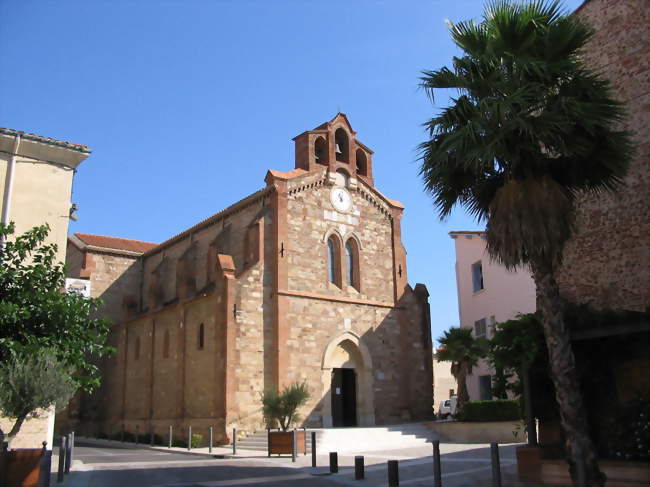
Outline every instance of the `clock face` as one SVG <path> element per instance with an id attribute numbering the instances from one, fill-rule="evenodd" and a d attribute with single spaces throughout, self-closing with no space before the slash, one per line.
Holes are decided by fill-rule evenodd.
<path id="1" fill-rule="evenodd" d="M 336 187 L 331 190 L 330 198 L 333 205 L 336 210 L 343 212 L 347 211 L 351 205 L 351 196 L 345 188 Z"/>

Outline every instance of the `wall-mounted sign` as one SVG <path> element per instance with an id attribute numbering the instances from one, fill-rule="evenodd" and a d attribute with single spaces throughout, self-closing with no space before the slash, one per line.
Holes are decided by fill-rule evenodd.
<path id="1" fill-rule="evenodd" d="M 91 285 L 90 280 L 84 279 L 66 278 L 65 283 L 65 287 L 66 293 L 77 293 L 87 298 L 91 298 Z"/>

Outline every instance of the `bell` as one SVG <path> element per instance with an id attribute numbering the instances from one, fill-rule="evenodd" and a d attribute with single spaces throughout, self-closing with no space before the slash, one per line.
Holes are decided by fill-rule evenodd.
<path id="1" fill-rule="evenodd" d="M 338 142 L 336 145 L 336 154 L 342 154 L 342 152 L 340 148 Z"/>

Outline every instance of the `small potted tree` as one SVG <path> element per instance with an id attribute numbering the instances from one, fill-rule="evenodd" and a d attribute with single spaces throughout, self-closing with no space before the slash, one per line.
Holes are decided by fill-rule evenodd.
<path id="1" fill-rule="evenodd" d="M 297 410 L 307 402 L 310 396 L 306 382 L 295 382 L 285 387 L 281 393 L 274 389 L 265 391 L 262 398 L 263 409 L 268 429 L 268 455 L 275 454 L 292 454 L 294 446 L 292 442 L 296 439 L 295 451 L 301 451 L 306 455 L 306 436 L 305 431 L 288 431 L 292 425 L 299 421 Z M 271 429 L 280 426 L 276 432 Z"/>
<path id="2" fill-rule="evenodd" d="M 3 466 L 0 472 L 0 483 L 9 487 L 28 485 L 36 485 L 37 480 L 43 475 L 40 470 L 44 467 L 49 475 L 49 465 L 42 463 L 43 456 L 46 455 L 45 444 L 40 448 L 27 448 L 7 450 L 25 422 L 31 418 L 37 418 L 43 414 L 49 414 L 51 406 L 60 409 L 66 405 L 76 390 L 76 386 L 72 378 L 72 372 L 70 368 L 59 361 L 53 351 L 46 349 L 26 349 L 15 353 L 0 367 L 0 415 L 14 420 L 14 425 L 6 436 L 2 434 L 0 449 L 0 462 Z"/>

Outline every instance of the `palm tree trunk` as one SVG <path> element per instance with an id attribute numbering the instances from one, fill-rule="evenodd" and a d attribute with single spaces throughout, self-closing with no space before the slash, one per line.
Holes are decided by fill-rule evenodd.
<path id="1" fill-rule="evenodd" d="M 566 446 L 571 475 L 575 486 L 577 482 L 579 464 L 583 461 L 586 471 L 586 485 L 593 487 L 604 487 L 606 477 L 599 469 L 597 452 L 589 434 L 588 425 L 578 378 L 575 366 L 575 360 L 571 345 L 570 334 L 565 325 L 557 281 L 554 276 L 554 266 L 546 262 L 531 262 L 531 268 L 537 288 L 537 305 L 541 313 L 546 343 L 548 350 L 551 375 L 555 388 L 562 426 L 566 436 Z"/>
<path id="2" fill-rule="evenodd" d="M 462 415 L 465 403 L 469 401 L 469 397 L 467 387 L 467 377 L 468 373 L 467 366 L 462 363 L 459 366 L 459 371 L 457 379 L 458 386 L 458 390 L 456 410 L 456 415 L 458 416 Z"/>
<path id="3" fill-rule="evenodd" d="M 538 441 L 537 438 L 536 425 L 532 409 L 532 399 L 530 375 L 529 367 L 522 367 L 521 375 L 521 379 L 523 386 L 524 403 L 525 417 L 528 441 L 528 445 L 537 445 Z"/>

